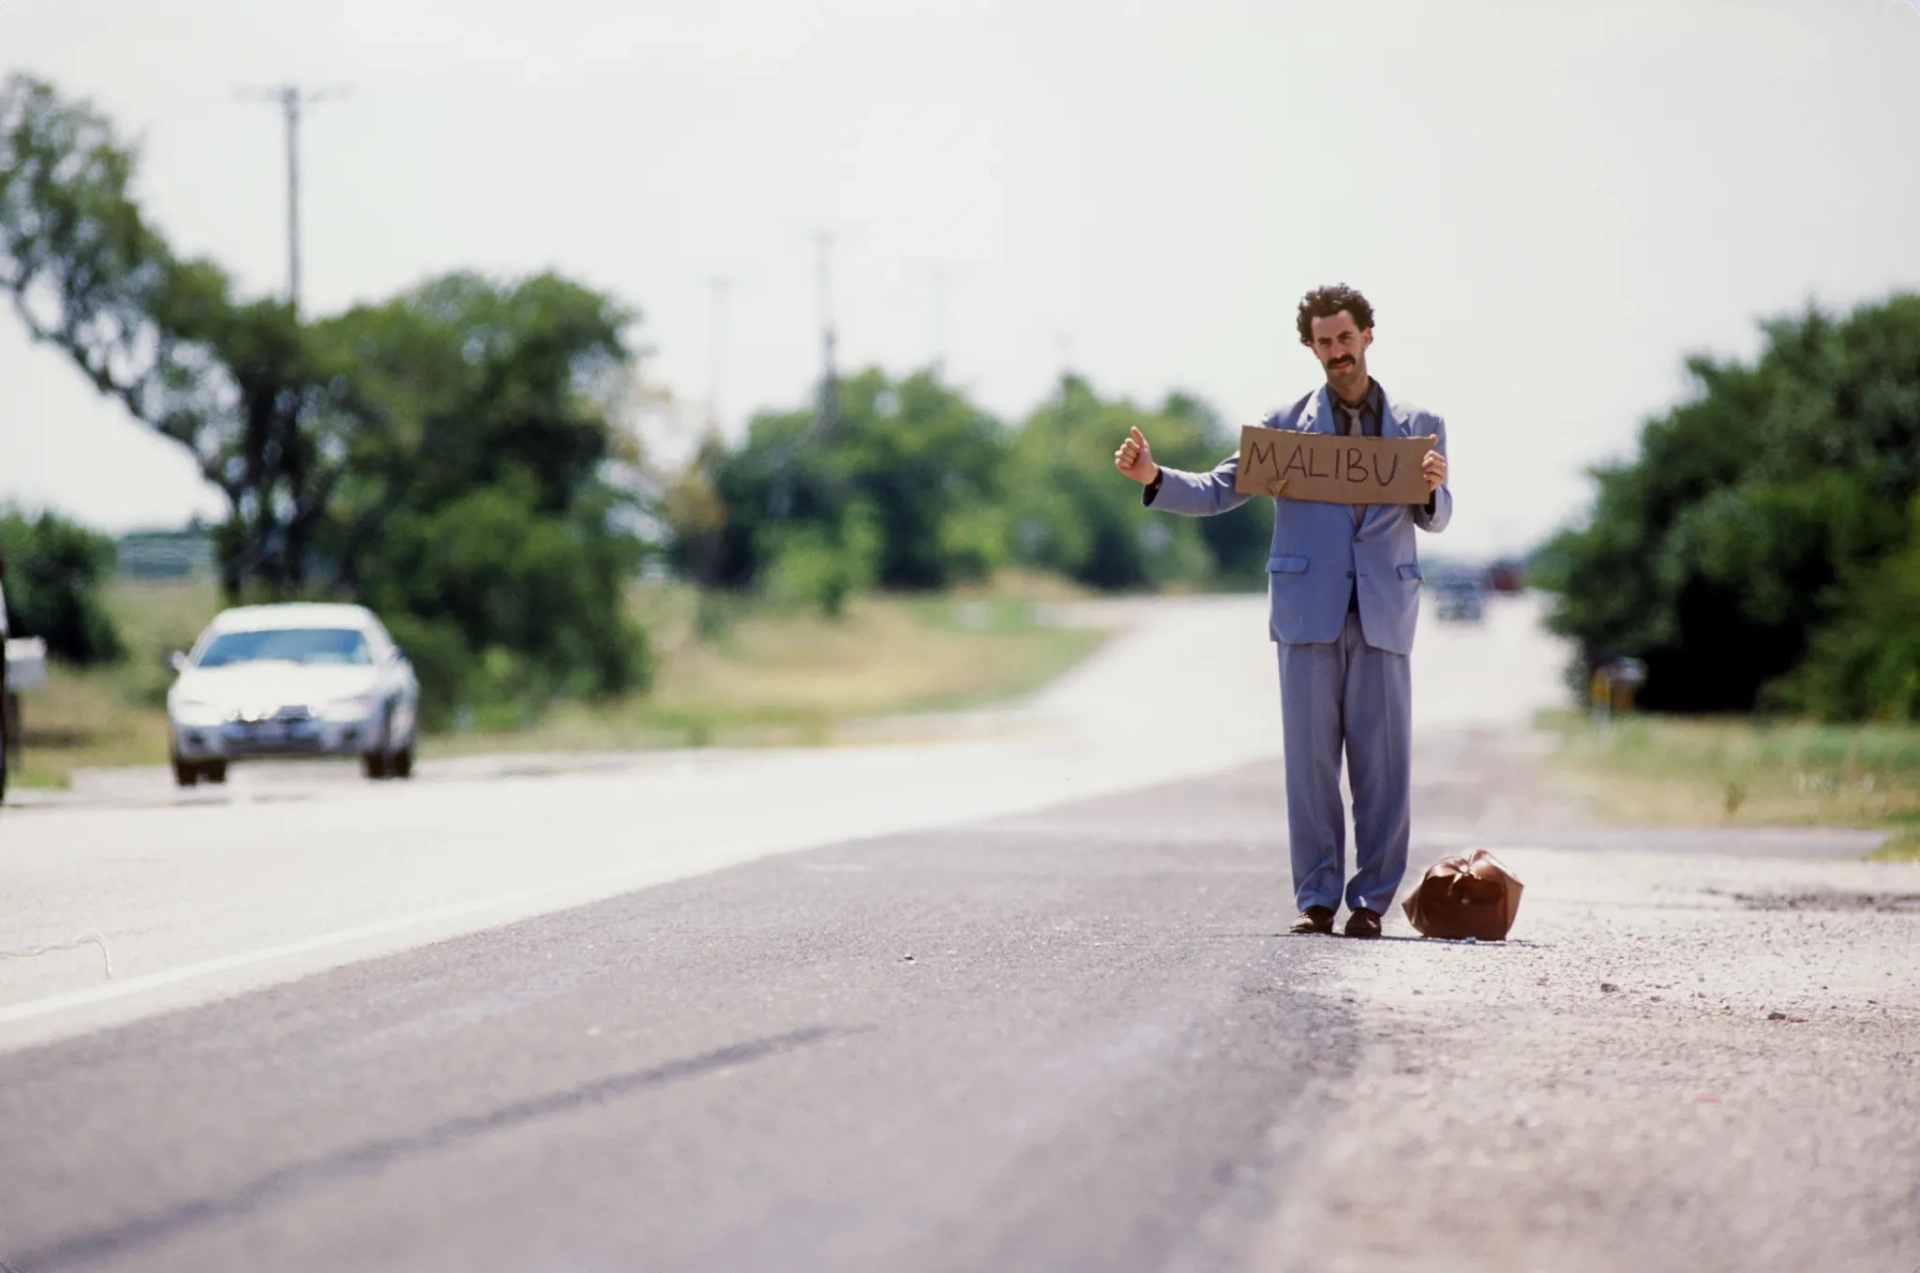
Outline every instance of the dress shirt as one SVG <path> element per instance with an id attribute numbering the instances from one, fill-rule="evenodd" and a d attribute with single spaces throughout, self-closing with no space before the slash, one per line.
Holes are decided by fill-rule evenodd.
<path id="1" fill-rule="evenodd" d="M 1350 405 L 1336 394 L 1330 394 L 1345 436 L 1381 437 L 1381 420 L 1384 395 L 1377 383 L 1370 376 L 1365 394 L 1358 404 Z M 1357 592 L 1357 578 L 1350 584 L 1349 613 L 1358 613 Z M 1353 509 L 1356 530 L 1365 513 L 1366 505 L 1355 505 Z"/>

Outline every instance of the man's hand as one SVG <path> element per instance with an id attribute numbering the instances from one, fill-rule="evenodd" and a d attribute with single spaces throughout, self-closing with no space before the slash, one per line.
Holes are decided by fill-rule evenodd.
<path id="1" fill-rule="evenodd" d="M 1447 461 L 1445 456 L 1436 450 L 1428 450 L 1423 459 L 1422 470 L 1430 496 L 1447 480 Z M 1436 436 L 1430 435 L 1428 439 L 1430 443 L 1437 440 Z"/>
<path id="2" fill-rule="evenodd" d="M 1138 428 L 1132 428 L 1128 439 L 1123 442 L 1115 454 L 1115 466 L 1122 474 L 1143 485 L 1148 485 L 1158 476 L 1160 469 L 1152 457 L 1150 446 Z"/>

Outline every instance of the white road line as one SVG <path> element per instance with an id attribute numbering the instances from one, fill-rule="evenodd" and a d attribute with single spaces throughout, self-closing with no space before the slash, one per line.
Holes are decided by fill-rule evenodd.
<path id="1" fill-rule="evenodd" d="M 592 872 L 533 888 L 421 911 L 282 944 L 228 955 L 0 1008 L 0 1025 L 30 1020 L 73 1009 L 115 1001 L 170 986 L 497 910 L 519 911 L 528 906 L 580 891 L 599 889 L 610 883 L 641 887 L 712 869 L 717 856 L 731 862 L 739 849 L 708 850 L 642 866 Z"/>

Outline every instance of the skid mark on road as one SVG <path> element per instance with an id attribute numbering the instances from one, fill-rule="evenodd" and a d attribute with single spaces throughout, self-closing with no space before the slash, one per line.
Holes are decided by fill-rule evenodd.
<path id="1" fill-rule="evenodd" d="M 874 1029 L 870 1026 L 815 1026 L 740 1043 L 512 1103 L 482 1113 L 453 1119 L 417 1133 L 363 1142 L 313 1160 L 280 1168 L 222 1195 L 192 1199 L 99 1230 L 78 1234 L 17 1257 L 20 1267 L 28 1269 L 67 1267 L 110 1259 L 206 1225 L 232 1219 L 283 1200 L 297 1192 L 380 1170 L 406 1158 L 448 1149 L 476 1137 L 619 1100 L 651 1090 Z"/>

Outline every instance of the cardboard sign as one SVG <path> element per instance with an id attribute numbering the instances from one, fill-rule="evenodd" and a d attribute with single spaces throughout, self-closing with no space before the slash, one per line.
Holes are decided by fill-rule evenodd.
<path id="1" fill-rule="evenodd" d="M 1352 437 L 1247 426 L 1242 429 L 1235 489 L 1237 493 L 1343 504 L 1425 504 L 1429 495 L 1422 469 L 1425 454 L 1435 447 L 1430 437 L 1398 438 Z"/>

